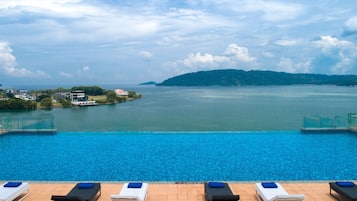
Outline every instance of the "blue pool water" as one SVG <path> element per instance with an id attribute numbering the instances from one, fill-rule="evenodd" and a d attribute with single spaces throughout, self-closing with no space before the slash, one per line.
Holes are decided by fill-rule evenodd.
<path id="1" fill-rule="evenodd" d="M 188 181 L 206 181 L 210 180 L 233 181 L 291 180 L 357 180 L 357 135 L 349 133 L 331 134 L 304 134 L 297 131 L 286 131 L 272 132 L 267 132 L 106 132 L 60 132 L 54 135 L 8 134 L 0 136 L 0 180 L 62 181 Z"/>

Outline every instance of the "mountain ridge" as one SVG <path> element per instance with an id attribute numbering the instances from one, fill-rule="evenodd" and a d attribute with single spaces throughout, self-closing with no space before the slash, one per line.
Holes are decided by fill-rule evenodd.
<path id="1" fill-rule="evenodd" d="M 278 85 L 294 85 L 305 84 L 326 85 L 349 86 L 353 86 L 357 85 L 357 75 L 334 75 L 318 74 L 296 73 L 291 73 L 271 71 L 253 70 L 248 71 L 232 69 L 226 69 L 220 70 L 201 71 L 175 76 L 165 80 L 156 86 L 246 86 L 253 85 L 251 86 Z"/>

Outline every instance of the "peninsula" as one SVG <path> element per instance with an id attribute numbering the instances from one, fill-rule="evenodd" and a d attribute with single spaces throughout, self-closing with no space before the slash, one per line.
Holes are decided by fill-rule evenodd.
<path id="1" fill-rule="evenodd" d="M 230 69 L 225 70 L 221 70 L 201 71 L 193 73 L 189 73 L 173 77 L 166 80 L 161 83 L 157 84 L 157 86 L 250 86 L 259 86 L 290 85 L 312 84 L 317 85 L 327 85 L 350 86 L 357 86 L 357 75 L 335 75 L 313 74 L 307 74 L 297 73 L 297 74 L 281 72 L 253 70 L 249 71 Z"/>
<path id="2" fill-rule="evenodd" d="M 63 88 L 40 90 L 33 90 L 31 91 L 23 89 L 12 89 L 0 90 L 0 110 L 6 111 L 29 110 L 39 109 L 44 108 L 48 109 L 56 107 L 90 106 L 97 105 L 112 104 L 135 100 L 140 98 L 143 96 L 133 91 L 126 91 L 122 89 L 108 90 L 102 88 L 98 86 L 76 86 L 69 89 Z"/>

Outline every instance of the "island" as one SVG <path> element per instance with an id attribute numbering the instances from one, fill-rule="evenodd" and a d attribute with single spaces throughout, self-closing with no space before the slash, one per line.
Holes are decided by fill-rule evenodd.
<path id="1" fill-rule="evenodd" d="M 157 83 L 153 81 L 149 81 L 149 82 L 140 83 L 139 85 L 157 85 Z"/>
<path id="2" fill-rule="evenodd" d="M 166 80 L 161 83 L 157 84 L 157 86 L 250 86 L 257 86 L 292 85 L 301 85 L 305 84 L 322 85 L 352 86 L 357 86 L 357 75 L 334 75 L 314 74 L 294 73 L 290 73 L 270 71 L 252 70 L 248 71 L 231 69 L 226 69 L 224 70 L 198 71 L 200 72 L 189 73 L 173 77 Z"/>

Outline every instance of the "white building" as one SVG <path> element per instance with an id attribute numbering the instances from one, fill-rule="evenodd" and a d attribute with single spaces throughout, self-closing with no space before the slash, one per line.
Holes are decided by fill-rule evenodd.
<path id="1" fill-rule="evenodd" d="M 87 101 L 88 100 L 88 96 L 86 95 L 84 91 L 76 90 L 78 91 L 71 91 L 70 94 L 70 98 L 72 102 L 74 102 Z"/>
<path id="2" fill-rule="evenodd" d="M 129 93 L 127 93 L 129 92 L 122 89 L 115 89 L 115 92 L 117 96 L 128 96 Z"/>
<path id="3" fill-rule="evenodd" d="M 89 101 L 87 96 L 84 91 L 78 90 L 76 91 L 71 91 L 70 96 L 71 101 L 72 105 L 79 106 L 93 106 L 98 104 L 94 101 Z"/>

